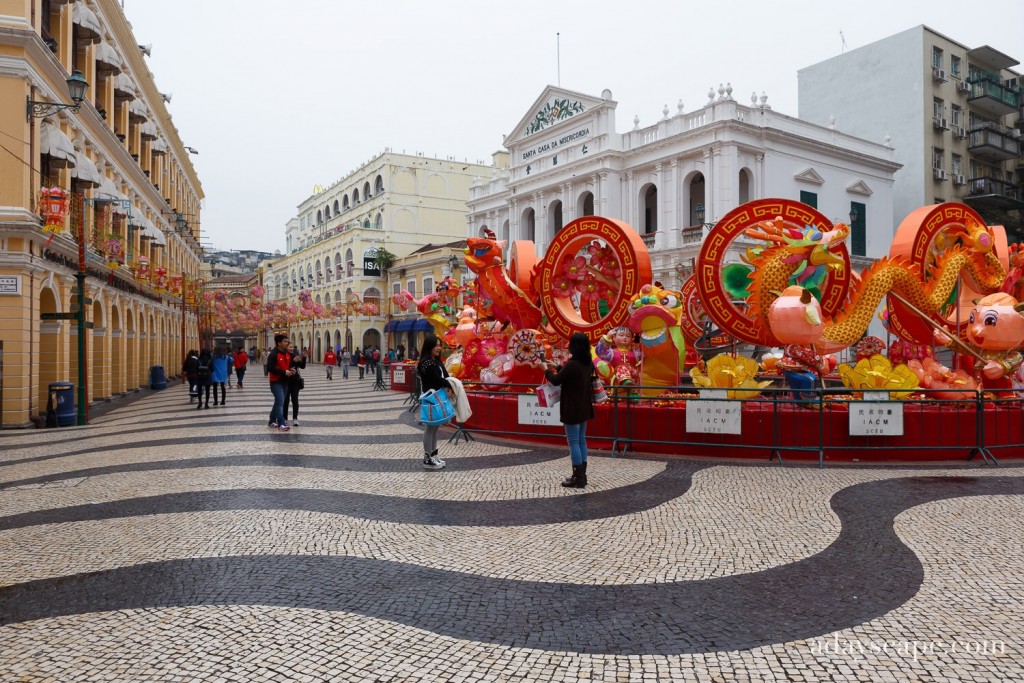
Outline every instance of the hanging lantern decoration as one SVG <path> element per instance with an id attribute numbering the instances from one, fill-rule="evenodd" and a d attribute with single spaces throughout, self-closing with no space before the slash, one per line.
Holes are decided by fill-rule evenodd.
<path id="1" fill-rule="evenodd" d="M 120 265 L 124 263 L 125 258 L 123 241 L 120 235 L 113 233 L 108 233 L 104 242 L 103 250 L 108 267 L 115 269 Z"/>
<path id="2" fill-rule="evenodd" d="M 166 268 L 158 267 L 153 270 L 153 277 L 152 281 L 154 286 L 158 292 L 163 292 L 167 290 L 168 286 L 168 277 Z"/>
<path id="3" fill-rule="evenodd" d="M 265 293 L 265 288 L 261 285 L 257 284 L 250 288 L 250 293 L 252 298 L 256 300 L 262 300 Z"/>
<path id="4" fill-rule="evenodd" d="M 183 291 L 183 284 L 184 278 L 180 275 L 172 275 L 169 280 L 170 284 L 169 290 L 172 295 L 177 296 L 181 296 Z"/>
<path id="5" fill-rule="evenodd" d="M 47 241 L 47 247 L 55 234 L 63 229 L 64 220 L 68 213 L 70 206 L 70 194 L 61 188 L 57 187 L 48 188 L 43 186 L 40 191 L 39 205 L 41 214 L 44 220 L 43 231 L 51 234 Z"/>
<path id="6" fill-rule="evenodd" d="M 149 265 L 149 261 L 148 257 L 142 256 L 132 264 L 131 269 L 134 278 L 140 281 L 148 281 L 150 276 Z"/>

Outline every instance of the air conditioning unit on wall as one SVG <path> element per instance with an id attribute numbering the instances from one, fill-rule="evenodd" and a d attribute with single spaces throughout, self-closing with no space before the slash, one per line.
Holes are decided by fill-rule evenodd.
<path id="1" fill-rule="evenodd" d="M 964 139 L 967 137 L 967 133 L 965 127 L 956 127 L 955 132 L 955 137 L 958 139 Z"/>
<path id="2" fill-rule="evenodd" d="M 961 81 L 957 83 L 957 91 L 963 93 L 970 93 L 972 89 L 970 84 L 966 81 Z"/>
<path id="3" fill-rule="evenodd" d="M 940 68 L 934 67 L 933 70 L 933 79 L 939 82 L 944 82 L 947 80 L 946 76 L 946 72 Z"/>
<path id="4" fill-rule="evenodd" d="M 933 123 L 936 130 L 944 131 L 948 129 L 947 118 L 935 117 L 933 119 Z"/>
<path id="5" fill-rule="evenodd" d="M 934 168 L 933 171 L 935 180 L 942 181 L 947 181 L 947 174 L 945 170 L 940 168 Z"/>
<path id="6" fill-rule="evenodd" d="M 961 174 L 956 174 L 953 179 L 954 185 L 960 186 L 965 185 L 965 176 Z"/>

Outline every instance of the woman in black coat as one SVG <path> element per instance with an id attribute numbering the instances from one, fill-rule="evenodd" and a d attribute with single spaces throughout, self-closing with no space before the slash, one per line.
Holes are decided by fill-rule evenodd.
<path id="1" fill-rule="evenodd" d="M 561 387 L 560 410 L 560 419 L 564 426 L 570 451 L 572 467 L 572 475 L 561 483 L 563 487 L 584 488 L 587 484 L 587 459 L 586 422 L 594 417 L 593 398 L 593 378 L 594 370 L 591 357 L 589 340 L 585 334 L 577 332 L 571 336 L 569 344 L 570 359 L 560 370 L 552 363 L 547 363 L 546 378 L 550 384 Z"/>

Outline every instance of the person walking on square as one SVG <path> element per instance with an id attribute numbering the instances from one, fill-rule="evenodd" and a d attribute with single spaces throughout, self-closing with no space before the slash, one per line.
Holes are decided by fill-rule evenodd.
<path id="1" fill-rule="evenodd" d="M 230 347 L 227 347 L 226 356 L 228 361 L 227 368 L 227 388 L 229 389 L 233 388 L 234 357 L 234 355 Z"/>
<path id="2" fill-rule="evenodd" d="M 561 387 L 560 412 L 560 420 L 564 426 L 571 455 L 572 475 L 561 483 L 562 487 L 583 488 L 587 485 L 587 456 L 586 427 L 587 421 L 594 418 L 593 397 L 593 378 L 594 368 L 591 356 L 589 339 L 585 334 L 577 332 L 571 336 L 569 344 L 570 358 L 563 367 L 559 368 L 553 363 L 548 362 L 545 377 L 550 384 Z"/>
<path id="3" fill-rule="evenodd" d="M 268 369 L 269 365 L 268 364 L 269 357 L 272 351 L 264 350 L 261 355 L 260 360 L 262 366 L 263 366 L 265 378 L 269 375 Z M 276 334 L 275 337 L 276 340 Z"/>
<path id="4" fill-rule="evenodd" d="M 337 361 L 337 356 L 332 348 L 328 348 L 324 356 L 323 363 L 326 369 L 326 376 L 328 380 L 333 380 L 333 371 Z"/>
<path id="5" fill-rule="evenodd" d="M 190 405 L 193 403 L 198 395 L 197 382 L 198 352 L 191 348 L 187 353 L 186 359 L 184 360 L 182 368 L 182 375 L 189 384 Z"/>
<path id="6" fill-rule="evenodd" d="M 209 349 L 204 348 L 200 353 L 197 362 L 197 370 L 196 391 L 198 399 L 197 410 L 204 407 L 204 392 L 205 394 L 205 408 L 210 408 L 209 403 L 213 366 L 213 360 L 212 355 Z"/>
<path id="7" fill-rule="evenodd" d="M 244 349 L 244 347 L 239 347 L 234 356 L 234 364 L 235 374 L 237 378 L 237 387 L 239 390 L 243 389 L 243 379 L 250 361 L 248 355 Z"/>
<path id="8" fill-rule="evenodd" d="M 349 368 L 351 364 L 351 354 L 346 346 L 342 350 L 338 360 L 339 365 L 342 369 L 343 379 L 349 379 Z"/>
<path id="9" fill-rule="evenodd" d="M 214 405 L 224 405 L 226 402 L 226 383 L 229 376 L 229 372 L 232 362 L 222 346 L 218 346 L 215 350 L 212 360 L 211 381 L 213 387 Z"/>
<path id="10" fill-rule="evenodd" d="M 276 334 L 274 338 L 275 348 L 267 354 L 267 360 L 264 366 L 265 372 L 269 378 L 270 387 L 274 398 L 274 402 L 270 415 L 268 426 L 285 432 L 289 431 L 284 411 L 285 401 L 288 395 L 288 385 L 289 381 L 296 371 L 291 368 L 291 355 L 288 351 L 289 341 L 288 334 Z"/>
<path id="11" fill-rule="evenodd" d="M 424 342 L 417 367 L 417 374 L 420 380 L 422 393 L 433 389 L 439 391 L 447 391 L 449 387 L 447 380 L 448 374 L 441 359 L 441 346 L 436 336 L 428 335 Z M 445 467 L 446 462 L 438 457 L 437 440 L 437 431 L 441 425 L 424 425 L 423 448 L 424 448 L 423 467 L 427 469 L 436 470 Z"/>
<path id="12" fill-rule="evenodd" d="M 299 427 L 298 415 L 299 411 L 299 402 L 298 397 L 299 393 L 304 387 L 304 379 L 299 372 L 300 368 L 306 368 L 307 354 L 304 349 L 300 356 L 293 344 L 289 344 L 288 351 L 290 358 L 290 368 L 293 372 L 288 382 L 288 392 L 285 401 L 282 415 L 287 423 L 288 408 L 290 403 L 292 408 L 293 422 L 292 427 Z"/>
<path id="13" fill-rule="evenodd" d="M 358 347 L 355 349 L 356 362 L 358 366 L 359 378 L 361 381 L 364 377 L 366 366 L 366 361 L 365 354 L 361 352 Z"/>

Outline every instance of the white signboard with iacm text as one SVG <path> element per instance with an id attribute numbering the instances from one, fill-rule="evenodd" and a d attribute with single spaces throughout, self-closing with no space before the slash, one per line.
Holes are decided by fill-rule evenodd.
<path id="1" fill-rule="evenodd" d="M 702 399 L 691 399 L 686 401 L 686 432 L 713 434 L 741 434 L 742 401 L 732 400 L 702 400 L 712 394 L 701 390 Z"/>
<path id="2" fill-rule="evenodd" d="M 394 383 L 399 384 L 406 384 L 406 369 L 403 367 L 395 367 L 394 372 Z"/>
<path id="3" fill-rule="evenodd" d="M 21 288 L 21 275 L 14 275 L 12 276 L 0 276 L 0 295 L 19 295 L 22 293 Z"/>
<path id="4" fill-rule="evenodd" d="M 536 395 L 530 394 L 526 395 L 520 394 L 518 398 L 518 424 L 525 425 L 561 426 L 559 408 L 558 404 L 547 408 L 539 405 Z"/>
<path id="5" fill-rule="evenodd" d="M 904 435 L 903 412 L 903 403 L 899 401 L 890 401 L 888 392 L 864 392 L 864 400 L 849 402 L 849 432 L 851 436 L 900 436 Z"/>

